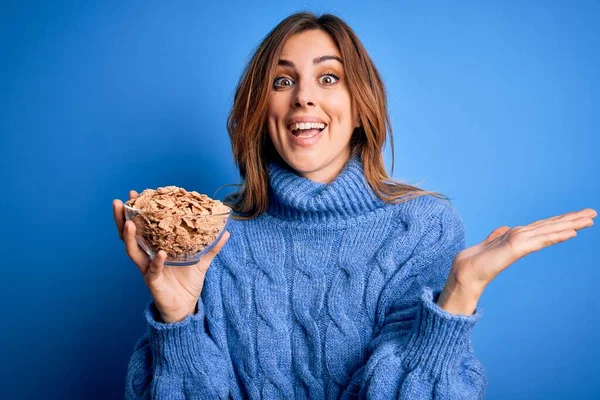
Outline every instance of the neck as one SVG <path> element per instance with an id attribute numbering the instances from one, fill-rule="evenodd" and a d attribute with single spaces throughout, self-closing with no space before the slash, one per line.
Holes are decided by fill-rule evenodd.
<path id="1" fill-rule="evenodd" d="M 298 170 L 298 174 L 305 178 L 313 181 L 319 183 L 327 184 L 332 182 L 341 172 L 351 156 L 349 147 L 347 148 L 335 158 L 324 168 L 313 171 L 305 172 Z"/>

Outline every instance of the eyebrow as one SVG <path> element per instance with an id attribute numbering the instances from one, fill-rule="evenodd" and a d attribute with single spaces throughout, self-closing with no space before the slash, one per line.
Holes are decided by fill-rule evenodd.
<path id="1" fill-rule="evenodd" d="M 340 62 L 343 66 L 343 62 L 341 58 L 337 56 L 333 55 L 324 55 L 326 56 L 321 56 L 314 59 L 313 60 L 313 65 L 316 65 L 324 62 L 330 60 L 336 60 Z M 295 66 L 291 61 L 283 59 L 281 59 L 277 62 L 279 66 L 283 66 L 290 67 L 295 69 Z"/>

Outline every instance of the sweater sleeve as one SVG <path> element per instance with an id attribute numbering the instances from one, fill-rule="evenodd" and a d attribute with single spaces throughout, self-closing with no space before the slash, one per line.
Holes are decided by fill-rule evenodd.
<path id="1" fill-rule="evenodd" d="M 129 361 L 126 379 L 125 399 L 227 399 L 229 392 L 229 369 L 222 353 L 205 329 L 205 313 L 203 303 L 199 298 L 197 313 L 189 316 L 179 322 L 169 324 L 158 322 L 158 312 L 153 302 L 150 303 L 144 313 L 149 331 L 142 336 L 135 346 L 133 354 Z"/>
<path id="2" fill-rule="evenodd" d="M 378 311 L 382 321 L 375 329 L 375 334 L 369 344 L 366 363 L 355 372 L 342 395 L 342 399 L 449 399 L 484 399 L 487 382 L 486 373 L 483 366 L 475 357 L 471 343 L 471 331 L 483 314 L 479 308 L 471 315 L 451 314 L 440 308 L 436 302 L 444 286 L 454 258 L 465 246 L 465 235 L 462 220 L 453 208 L 447 207 L 434 221 L 415 251 L 394 273 L 383 288 L 378 303 Z"/>

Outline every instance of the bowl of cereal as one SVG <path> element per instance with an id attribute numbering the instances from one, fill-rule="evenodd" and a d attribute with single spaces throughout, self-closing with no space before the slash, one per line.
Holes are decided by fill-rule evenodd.
<path id="1" fill-rule="evenodd" d="M 133 221 L 136 227 L 136 241 L 152 260 L 161 249 L 168 253 L 164 265 L 177 266 L 187 266 L 195 264 L 220 240 L 226 229 L 233 210 L 218 200 L 214 200 L 206 195 L 193 191 L 189 192 L 182 188 L 175 186 L 167 186 L 156 189 L 145 189 L 139 196 L 124 203 L 125 219 Z"/>

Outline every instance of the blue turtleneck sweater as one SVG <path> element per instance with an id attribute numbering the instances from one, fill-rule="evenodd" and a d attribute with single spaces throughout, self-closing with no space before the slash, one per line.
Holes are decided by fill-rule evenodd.
<path id="1" fill-rule="evenodd" d="M 156 309 L 152 301 L 144 313 L 148 330 L 136 345 L 128 366 L 126 385 L 126 399 L 408 399 L 484 399 L 486 383 L 485 370 L 473 353 L 470 333 L 483 312 L 478 308 L 472 316 L 450 314 L 437 306 L 436 301 L 444 285 L 454 257 L 465 245 L 464 225 L 457 211 L 448 203 L 429 195 L 393 205 L 380 200 L 365 180 L 360 156 L 353 156 L 332 183 L 324 184 L 311 181 L 274 162 L 269 163 L 269 211 L 250 221 L 231 220 L 228 229 L 231 236 L 209 267 L 196 313 L 177 323 L 167 324 L 158 322 Z"/>

